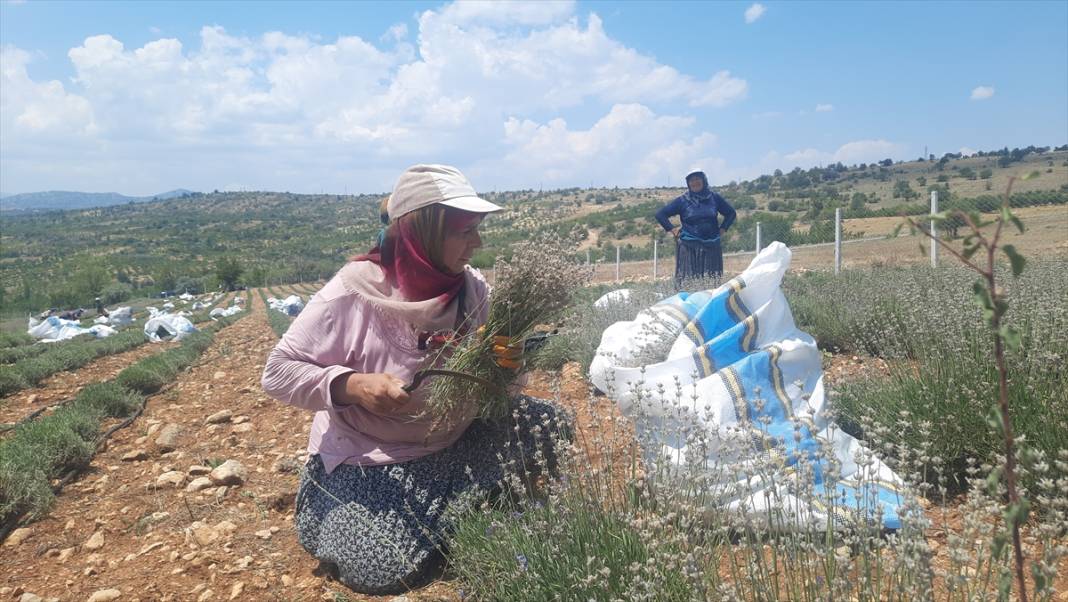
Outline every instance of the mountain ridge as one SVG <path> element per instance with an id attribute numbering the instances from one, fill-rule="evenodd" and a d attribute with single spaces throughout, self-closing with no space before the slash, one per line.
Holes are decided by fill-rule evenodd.
<path id="1" fill-rule="evenodd" d="M 0 196 L 0 211 L 7 213 L 37 212 L 114 206 L 129 203 L 151 202 L 157 200 L 165 200 L 194 194 L 194 191 L 179 188 L 150 196 L 130 196 L 115 192 L 91 192 L 55 190 L 13 194 Z"/>

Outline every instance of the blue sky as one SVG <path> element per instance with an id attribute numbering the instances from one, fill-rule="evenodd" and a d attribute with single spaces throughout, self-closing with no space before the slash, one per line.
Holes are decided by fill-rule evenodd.
<path id="1" fill-rule="evenodd" d="M 176 188 L 356 192 L 388 191 L 400 170 L 416 162 L 442 162 L 458 165 L 480 190 L 583 186 L 678 185 L 688 169 L 704 168 L 715 183 L 837 161 L 847 164 L 952 152 L 1068 142 L 1068 2 L 744 2 L 471 2 L 15 2 L 0 0 L 0 193 L 61 189 L 149 194 Z"/>

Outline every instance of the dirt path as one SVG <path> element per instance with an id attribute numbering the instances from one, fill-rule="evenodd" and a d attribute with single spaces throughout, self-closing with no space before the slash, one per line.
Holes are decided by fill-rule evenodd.
<path id="1" fill-rule="evenodd" d="M 75 370 L 59 372 L 43 380 L 37 387 L 21 390 L 0 401 L 0 424 L 9 424 L 14 423 L 31 413 L 43 407 L 74 398 L 82 388 L 90 384 L 105 381 L 113 378 L 124 369 L 142 359 L 178 345 L 172 342 L 146 343 L 131 350 L 98 358 Z"/>
<path id="2" fill-rule="evenodd" d="M 38 409 L 66 400 L 72 399 L 87 385 L 108 380 L 114 377 L 125 368 L 148 356 L 162 352 L 179 344 L 172 342 L 148 342 L 136 348 L 116 354 L 100 357 L 77 369 L 57 373 L 45 379 L 35 387 L 16 392 L 8 397 L 0 400 L 0 424 L 13 424 Z M 232 294 L 223 296 L 213 307 L 226 307 Z"/>
<path id="3" fill-rule="evenodd" d="M 365 599 L 313 572 L 318 564 L 298 545 L 292 521 L 293 503 L 312 415 L 269 399 L 258 386 L 264 360 L 277 341 L 266 322 L 265 307 L 257 294 L 251 294 L 252 314 L 216 334 L 215 341 L 193 368 L 179 376 L 176 386 L 149 398 L 144 414 L 131 427 L 115 432 L 106 449 L 95 457 L 89 470 L 63 491 L 49 515 L 29 527 L 29 536 L 18 544 L 9 539 L 0 555 L 0 599 L 16 599 L 25 591 L 46 599 L 85 600 L 99 590 L 118 589 L 122 600 L 318 600 L 341 591 L 351 600 Z M 194 492 L 185 490 L 205 467 L 228 460 L 237 460 L 248 472 L 243 484 Z M 441 582 L 409 595 L 410 600 L 457 600 L 452 584 Z M 174 451 L 164 453 L 155 443 L 162 430 L 172 423 L 180 428 Z M 232 416 L 210 425 L 206 418 L 227 409 Z M 158 479 L 165 474 L 179 482 L 157 486 Z M 133 452 L 141 460 L 122 460 Z"/>

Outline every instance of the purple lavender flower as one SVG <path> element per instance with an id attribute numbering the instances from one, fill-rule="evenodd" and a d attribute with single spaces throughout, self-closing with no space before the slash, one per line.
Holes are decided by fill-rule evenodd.
<path id="1" fill-rule="evenodd" d="M 528 570 L 528 560 L 524 554 L 516 554 L 515 558 L 520 569 L 525 572 Z"/>

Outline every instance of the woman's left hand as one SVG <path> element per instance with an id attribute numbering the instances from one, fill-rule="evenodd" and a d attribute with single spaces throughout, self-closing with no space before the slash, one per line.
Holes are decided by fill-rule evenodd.
<path id="1" fill-rule="evenodd" d="M 491 352 L 494 362 L 499 366 L 503 368 L 515 370 L 522 368 L 523 362 L 524 347 L 522 343 L 518 344 L 514 344 L 510 343 L 510 338 L 506 336 L 494 336 L 492 339 Z M 485 336 L 485 328 L 483 325 L 478 331 L 481 335 Z"/>

